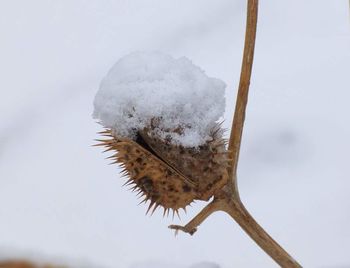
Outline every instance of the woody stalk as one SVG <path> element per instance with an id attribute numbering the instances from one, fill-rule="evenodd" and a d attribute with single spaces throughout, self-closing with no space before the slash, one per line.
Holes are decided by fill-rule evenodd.
<path id="1" fill-rule="evenodd" d="M 196 232 L 197 228 L 208 216 L 217 211 L 223 211 L 230 215 L 253 240 L 278 264 L 282 267 L 301 267 L 301 265 L 288 254 L 253 218 L 249 213 L 241 201 L 237 183 L 237 168 L 241 143 L 249 90 L 254 54 L 256 35 L 258 12 L 258 0 L 248 0 L 247 5 L 247 15 L 245 41 L 240 79 L 238 90 L 234 115 L 229 142 L 228 149 L 229 159 L 233 159 L 228 168 L 229 181 L 225 187 L 217 194 L 214 197 L 213 201 L 207 205 L 204 209 L 187 224 L 185 226 L 171 225 L 168 228 L 173 229 L 177 232 L 180 230 L 192 235 Z"/>

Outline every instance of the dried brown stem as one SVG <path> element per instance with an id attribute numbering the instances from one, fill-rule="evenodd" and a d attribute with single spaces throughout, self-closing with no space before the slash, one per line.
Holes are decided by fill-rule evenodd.
<path id="1" fill-rule="evenodd" d="M 201 210 L 199 214 L 198 214 L 188 223 L 184 226 L 176 225 L 170 225 L 169 228 L 175 230 L 177 235 L 177 233 L 180 230 L 191 235 L 192 235 L 197 231 L 197 227 L 209 216 L 213 213 L 217 211 L 222 210 L 223 204 L 222 205 L 222 200 L 216 199 L 215 199 L 214 200 Z"/>
<path id="2" fill-rule="evenodd" d="M 256 243 L 273 259 L 282 267 L 301 267 L 278 243 L 274 241 L 254 219 L 245 208 L 240 199 L 237 183 L 237 168 L 241 143 L 250 83 L 254 54 L 255 43 L 258 12 L 258 0 L 248 0 L 246 31 L 243 57 L 240 80 L 236 102 L 235 111 L 229 143 L 229 158 L 232 159 L 232 164 L 228 169 L 230 179 L 228 185 L 215 197 L 214 201 L 209 204 L 191 221 L 186 226 L 171 225 L 169 228 L 186 232 L 192 235 L 196 231 L 198 226 L 211 214 L 216 211 L 221 210 L 229 214 Z"/>
<path id="3" fill-rule="evenodd" d="M 228 191 L 230 196 L 227 203 L 229 205 L 224 209 L 260 247 L 282 267 L 301 267 L 277 242 L 273 240 L 248 212 L 240 200 L 237 182 L 237 170 L 244 123 L 249 90 L 254 54 L 258 13 L 258 0 L 248 0 L 247 18 L 245 42 L 241 73 L 234 115 L 228 149 L 230 154 L 230 158 L 233 159 L 232 166 L 228 169 L 230 181 Z"/>
<path id="4" fill-rule="evenodd" d="M 238 90 L 234 115 L 228 149 L 229 151 L 229 158 L 232 159 L 232 165 L 228 168 L 229 176 L 232 179 L 230 183 L 234 184 L 229 188 L 233 188 L 237 189 L 237 183 L 236 176 L 243 128 L 248 97 L 254 54 L 258 13 L 258 0 L 248 0 L 245 41 L 240 79 Z M 238 195 L 238 191 L 234 194 Z"/>
<path id="5" fill-rule="evenodd" d="M 272 259 L 282 267 L 301 267 L 301 265 L 295 260 L 261 227 L 250 214 L 246 209 L 239 199 L 231 199 L 224 211 L 228 213 L 241 227 Z"/>

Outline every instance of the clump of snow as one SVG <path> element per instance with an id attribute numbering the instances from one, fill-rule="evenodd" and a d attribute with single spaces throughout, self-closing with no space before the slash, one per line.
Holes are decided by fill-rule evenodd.
<path id="1" fill-rule="evenodd" d="M 94 100 L 94 110 L 93 117 L 98 120 L 105 126 L 111 128 L 120 136 L 134 138 L 137 131 L 150 126 L 155 118 L 157 123 L 153 128 L 154 133 L 163 138 L 170 139 L 172 143 L 180 144 L 186 147 L 195 147 L 200 145 L 210 138 L 209 134 L 215 124 L 222 116 L 224 112 L 225 100 L 224 95 L 226 84 L 219 79 L 208 77 L 203 70 L 196 66 L 188 59 L 184 57 L 176 59 L 168 55 L 157 52 L 135 52 L 120 59 L 112 68 L 102 82 Z"/>

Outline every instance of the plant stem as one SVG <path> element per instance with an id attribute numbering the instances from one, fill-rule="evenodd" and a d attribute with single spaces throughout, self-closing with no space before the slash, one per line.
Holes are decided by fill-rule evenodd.
<path id="1" fill-rule="evenodd" d="M 274 241 L 254 219 L 245 208 L 240 199 L 237 182 L 237 168 L 241 143 L 247 103 L 254 56 L 258 11 L 258 0 L 248 0 L 246 29 L 244 50 L 241 71 L 240 81 L 237 96 L 234 116 L 229 143 L 229 158 L 232 159 L 232 164 L 228 169 L 230 181 L 226 190 L 227 196 L 227 205 L 223 210 L 227 212 L 242 228 L 264 251 L 282 267 L 301 267 L 278 243 Z"/>
<path id="2" fill-rule="evenodd" d="M 258 13 L 258 0 L 248 0 L 247 11 L 247 18 L 245 40 L 244 50 L 241 71 L 240 81 L 237 96 L 234 116 L 228 149 L 229 153 L 229 157 L 232 161 L 231 165 L 228 169 L 229 180 L 228 184 L 220 192 L 216 194 L 214 200 L 209 204 L 194 218 L 186 226 L 172 225 L 168 227 L 177 231 L 181 230 L 192 235 L 196 231 L 198 226 L 210 215 L 214 212 L 219 210 L 224 211 L 230 215 L 255 242 L 274 260 L 282 267 L 293 268 L 301 267 L 279 244 L 270 237 L 267 233 L 254 219 L 245 208 L 240 199 L 237 183 L 237 168 L 241 143 L 250 83 L 254 54 Z"/>
<path id="3" fill-rule="evenodd" d="M 237 189 L 237 181 L 236 176 L 241 142 L 244 123 L 250 83 L 254 54 L 255 44 L 258 13 L 258 0 L 248 0 L 246 28 L 244 48 L 240 79 L 238 90 L 234 115 L 228 149 L 229 153 L 229 158 L 232 159 L 232 165 L 228 168 L 229 178 L 231 178 L 231 188 Z M 234 193 L 238 196 L 238 191 Z"/>
<path id="4" fill-rule="evenodd" d="M 228 213 L 241 227 L 273 260 L 277 263 L 282 267 L 301 267 L 301 265 L 295 260 L 261 227 L 250 214 L 246 209 L 239 199 L 231 199 L 224 211 Z"/>

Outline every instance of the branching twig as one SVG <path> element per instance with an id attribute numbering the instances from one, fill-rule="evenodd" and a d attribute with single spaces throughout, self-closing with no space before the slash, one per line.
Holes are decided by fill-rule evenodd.
<path id="1" fill-rule="evenodd" d="M 253 62 L 258 12 L 258 0 L 248 0 L 245 42 L 240 80 L 237 97 L 234 116 L 228 148 L 229 152 L 229 158 L 232 159 L 232 164 L 228 169 L 229 179 L 229 183 L 220 193 L 216 195 L 213 202 L 209 204 L 191 221 L 186 226 L 171 225 L 169 228 L 186 232 L 192 234 L 196 231 L 198 226 L 211 214 L 216 211 L 221 210 L 229 214 L 256 243 L 272 258 L 282 267 L 301 267 L 279 244 L 272 239 L 254 219 L 245 208 L 240 199 L 237 184 L 237 167 L 239 156 L 242 134 L 244 123 L 252 68 Z"/>
<path id="2" fill-rule="evenodd" d="M 220 199 L 215 199 L 210 203 L 205 207 L 205 208 L 201 210 L 201 212 L 194 217 L 189 223 L 184 226 L 176 225 L 170 225 L 169 228 L 175 230 L 177 235 L 178 230 L 180 230 L 189 234 L 192 235 L 197 231 L 197 227 L 209 216 L 213 213 L 217 211 L 222 210 L 223 205 L 222 202 L 224 202 Z"/>

